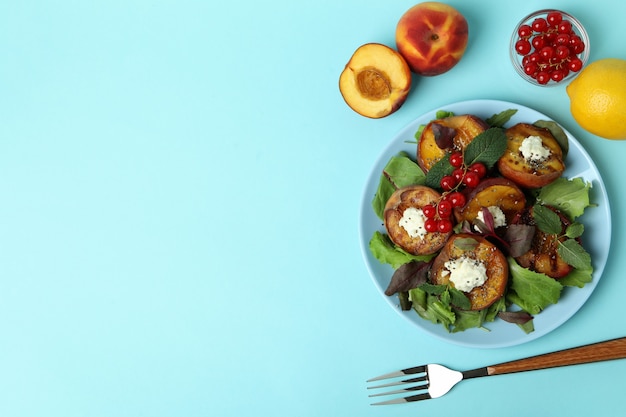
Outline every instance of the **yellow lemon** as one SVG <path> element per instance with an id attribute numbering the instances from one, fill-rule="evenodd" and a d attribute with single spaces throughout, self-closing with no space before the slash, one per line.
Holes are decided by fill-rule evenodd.
<path id="1" fill-rule="evenodd" d="M 626 60 L 613 58 L 608 58 L 595 61 L 585 67 L 573 81 L 565 88 L 570 100 L 570 110 L 574 119 L 584 129 L 598 136 L 609 139 L 626 139 Z"/>

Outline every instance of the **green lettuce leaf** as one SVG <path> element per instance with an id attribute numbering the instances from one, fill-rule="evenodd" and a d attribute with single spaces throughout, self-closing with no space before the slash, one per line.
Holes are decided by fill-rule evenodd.
<path id="1" fill-rule="evenodd" d="M 409 295 L 412 302 L 414 310 L 423 318 L 435 324 L 441 324 L 450 333 L 450 328 L 456 320 L 455 314 L 450 305 L 440 300 L 438 296 L 429 294 L 419 288 L 416 288 L 409 291 Z"/>
<path id="2" fill-rule="evenodd" d="M 487 311 L 487 309 L 476 311 L 455 310 L 456 319 L 451 329 L 452 333 L 464 331 L 471 328 L 479 328 L 483 325 Z"/>
<path id="3" fill-rule="evenodd" d="M 591 205 L 589 199 L 589 191 L 591 187 L 591 183 L 586 182 L 580 177 L 569 179 L 561 177 L 550 184 L 540 189 L 537 197 L 537 201 L 542 204 L 553 206 L 566 214 L 569 218 L 573 220 L 583 214 L 585 209 Z"/>
<path id="4" fill-rule="evenodd" d="M 402 265 L 411 261 L 429 261 L 434 255 L 417 256 L 409 254 L 396 246 L 386 234 L 376 231 L 369 242 L 369 249 L 373 256 L 381 263 L 390 265 L 395 269 L 399 268 Z"/>
<path id="5" fill-rule="evenodd" d="M 385 205 L 391 195 L 396 189 L 411 185 L 423 184 L 425 181 L 425 174 L 416 162 L 410 159 L 409 155 L 405 152 L 400 152 L 389 160 L 380 177 L 378 188 L 376 193 L 372 202 L 372 206 L 377 216 L 382 219 Z"/>
<path id="6" fill-rule="evenodd" d="M 518 305 L 531 314 L 535 315 L 538 314 L 549 305 L 557 303 L 563 287 L 558 281 L 544 274 L 538 273 L 522 267 L 512 257 L 508 257 L 510 273 L 510 290 L 507 296 L 510 301 Z"/>
<path id="7" fill-rule="evenodd" d="M 592 274 L 593 270 L 591 268 L 587 269 L 577 269 L 575 268 L 567 275 L 559 280 L 559 283 L 564 286 L 574 286 L 580 288 L 584 287 L 588 283 L 592 282 Z"/>

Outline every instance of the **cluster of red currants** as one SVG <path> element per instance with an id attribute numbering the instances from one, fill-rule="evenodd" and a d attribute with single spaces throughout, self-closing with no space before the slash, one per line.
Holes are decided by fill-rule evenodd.
<path id="1" fill-rule="evenodd" d="M 581 37 L 576 34 L 570 21 L 563 17 L 562 13 L 555 11 L 547 13 L 546 18 L 540 17 L 535 19 L 529 24 L 521 25 L 518 30 L 519 38 L 515 45 L 516 52 L 523 56 L 522 65 L 525 73 L 534 79 L 540 84 L 546 84 L 551 80 L 555 82 L 561 81 L 571 72 L 577 72 L 582 69 L 583 63 L 579 56 L 585 50 L 585 44 Z"/>
<path id="2" fill-rule="evenodd" d="M 461 152 L 454 152 L 449 156 L 449 161 L 454 169 L 450 175 L 444 175 L 439 183 L 443 191 L 441 200 L 435 204 L 431 204 L 425 205 L 422 209 L 426 219 L 424 227 L 427 232 L 436 232 L 447 233 L 451 231 L 453 227 L 452 216 L 454 207 L 463 207 L 466 203 L 466 196 L 458 190 L 462 186 L 473 188 L 477 186 L 487 174 L 487 167 L 482 163 L 476 162 L 468 166 L 466 166 Z"/>

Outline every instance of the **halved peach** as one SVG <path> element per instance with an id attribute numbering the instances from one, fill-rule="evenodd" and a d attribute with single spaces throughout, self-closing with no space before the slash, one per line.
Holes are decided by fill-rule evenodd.
<path id="1" fill-rule="evenodd" d="M 427 233 L 423 236 L 411 236 L 407 230 L 401 225 L 401 221 L 406 210 L 410 208 L 420 209 L 429 204 L 436 205 L 441 198 L 441 194 L 432 188 L 420 185 L 413 185 L 396 190 L 389 199 L 386 204 L 383 217 L 385 227 L 391 240 L 398 246 L 410 254 L 419 255 L 426 255 L 434 253 L 443 247 L 448 238 L 452 235 L 452 231 L 447 233 L 435 232 L 431 232 Z"/>
<path id="2" fill-rule="evenodd" d="M 562 149 L 557 141 L 548 129 L 539 127 L 525 123 L 519 123 L 505 130 L 507 138 L 507 148 L 502 156 L 497 162 L 497 166 L 501 174 L 505 177 L 510 179 L 519 185 L 526 188 L 537 188 L 545 186 L 560 177 L 565 169 Z M 537 136 L 541 138 L 542 145 L 550 150 L 549 156 L 544 160 L 534 162 L 530 162 L 524 158 L 520 149 L 524 140 L 531 136 Z"/>
<path id="3" fill-rule="evenodd" d="M 366 117 L 373 118 L 382 118 L 398 110 L 405 101 L 411 87 L 411 72 L 404 58 L 396 51 L 388 46 L 377 43 L 369 43 L 359 47 L 354 53 L 342 72 L 339 81 L 339 89 L 346 103 L 356 112 Z"/>
<path id="4" fill-rule="evenodd" d="M 434 164 L 444 157 L 447 153 L 457 150 L 461 151 L 479 134 L 485 131 L 489 126 L 481 119 L 473 115 L 466 114 L 464 115 L 457 115 L 431 121 L 423 130 L 418 141 L 417 154 L 417 161 L 420 167 L 426 172 L 430 170 Z M 454 130 L 451 146 L 441 148 L 437 138 L 441 130 L 452 133 Z M 444 129 L 432 129 L 438 125 Z"/>
<path id="5" fill-rule="evenodd" d="M 458 259 L 462 257 L 466 257 L 483 263 L 486 269 L 487 280 L 481 285 L 476 287 L 465 293 L 471 304 L 471 310 L 481 310 L 487 308 L 503 296 L 508 282 L 508 264 L 505 256 L 495 245 L 481 236 L 461 233 L 451 237 L 434 260 L 430 274 L 430 281 L 437 285 L 448 285 L 454 288 L 454 284 L 450 279 L 451 274 L 444 264 L 448 261 Z"/>

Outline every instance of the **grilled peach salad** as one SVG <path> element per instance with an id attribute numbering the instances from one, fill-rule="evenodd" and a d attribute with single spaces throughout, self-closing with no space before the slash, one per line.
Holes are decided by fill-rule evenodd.
<path id="1" fill-rule="evenodd" d="M 474 115 L 438 111 L 435 118 L 416 132 L 417 147 L 415 158 L 405 152 L 394 155 L 384 168 L 372 206 L 384 224 L 385 233 L 376 230 L 369 244 L 372 254 L 382 263 L 390 264 L 395 269 L 384 294 L 398 297 L 402 310 L 413 310 L 423 318 L 444 327 L 449 333 L 475 328 L 486 328 L 485 324 L 499 319 L 515 324 L 528 333 L 534 331 L 533 318 L 550 305 L 557 303 L 565 287 L 582 287 L 592 279 L 591 258 L 582 245 L 584 226 L 577 220 L 590 205 L 589 192 L 591 184 L 578 177 L 570 179 L 563 176 L 568 145 L 567 135 L 555 122 L 542 120 L 532 123 L 521 123 L 505 128 L 516 110 L 509 109 L 484 120 Z"/>

